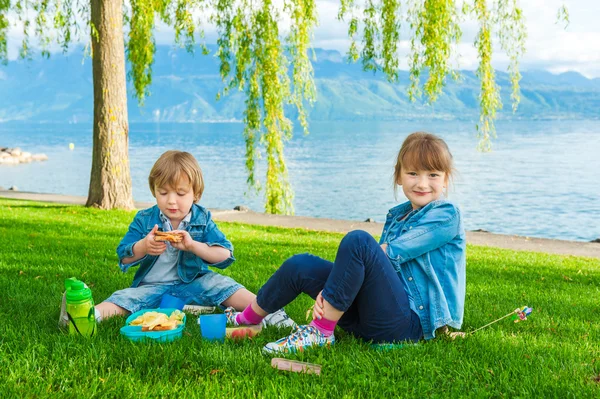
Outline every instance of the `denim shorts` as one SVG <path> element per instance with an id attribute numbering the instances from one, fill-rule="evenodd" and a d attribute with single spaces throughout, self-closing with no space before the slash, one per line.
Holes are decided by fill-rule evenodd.
<path id="1" fill-rule="evenodd" d="M 134 313 L 142 309 L 158 308 L 163 295 L 169 294 L 179 298 L 187 304 L 206 306 L 219 306 L 238 290 L 244 287 L 231 278 L 215 272 L 209 271 L 209 272 L 197 278 L 192 283 L 183 283 L 181 280 L 170 283 L 158 284 L 147 284 L 121 290 L 117 291 L 110 296 L 106 301 L 112 303 L 121 307 L 132 313 Z"/>

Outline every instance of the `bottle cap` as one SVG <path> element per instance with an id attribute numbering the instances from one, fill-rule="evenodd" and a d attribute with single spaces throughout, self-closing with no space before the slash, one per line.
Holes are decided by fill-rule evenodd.
<path id="1" fill-rule="evenodd" d="M 77 281 L 78 280 L 74 277 L 70 277 L 72 278 L 65 279 L 64 286 L 65 284 L 65 290 L 69 290 L 71 288 L 71 284 L 75 281 Z"/>
<path id="2" fill-rule="evenodd" d="M 75 280 L 70 283 L 70 289 L 67 290 L 66 297 L 67 301 L 80 301 L 87 300 L 92 298 L 91 290 L 81 281 L 75 279 Z"/>

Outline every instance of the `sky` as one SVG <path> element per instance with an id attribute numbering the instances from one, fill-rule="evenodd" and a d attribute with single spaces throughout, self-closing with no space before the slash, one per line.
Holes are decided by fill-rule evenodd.
<path id="1" fill-rule="evenodd" d="M 527 51 L 520 62 L 521 70 L 543 69 L 555 73 L 570 71 L 576 71 L 589 78 L 600 77 L 600 24 L 597 20 L 600 16 L 600 0 L 521 0 L 520 4 L 525 16 L 528 35 L 526 47 Z M 345 53 L 350 45 L 347 36 L 347 24 L 336 19 L 340 2 L 336 0 L 316 0 L 318 6 L 319 24 L 314 33 L 313 46 L 317 48 L 332 49 Z M 475 22 L 467 21 L 462 24 L 463 38 L 457 49 L 459 56 L 457 60 L 459 69 L 477 69 L 477 56 L 473 41 L 478 28 Z M 10 29 L 8 37 L 9 59 L 17 58 L 18 48 L 23 35 L 12 17 L 13 24 Z M 173 44 L 173 31 L 164 26 L 159 26 L 156 35 L 157 44 Z M 409 48 L 409 38 L 407 32 L 399 45 L 401 56 L 401 69 L 407 69 L 406 55 Z M 506 69 L 507 61 L 506 55 L 499 50 L 494 53 L 493 63 L 496 68 L 502 70 Z M 557 12 L 563 4 L 569 9 L 570 23 L 566 28 L 564 22 L 557 23 Z M 215 42 L 214 28 L 208 26 L 206 30 L 208 43 Z"/>

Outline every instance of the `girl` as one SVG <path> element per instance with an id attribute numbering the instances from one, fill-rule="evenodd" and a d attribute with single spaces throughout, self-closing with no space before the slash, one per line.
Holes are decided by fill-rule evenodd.
<path id="1" fill-rule="evenodd" d="M 389 211 L 379 244 L 365 231 L 351 231 L 342 240 L 334 263 L 309 254 L 296 255 L 287 260 L 260 290 L 255 300 L 240 314 L 231 309 L 226 310 L 229 322 L 236 325 L 259 324 L 265 316 L 285 306 L 303 292 L 315 299 L 312 323 L 298 327 L 288 336 L 267 344 L 263 350 L 270 352 L 288 352 L 301 351 L 310 346 L 332 345 L 335 340 L 333 333 L 336 325 L 348 332 L 365 340 L 378 342 L 415 341 L 434 338 L 437 329 L 445 332 L 448 326 L 459 329 L 463 320 L 465 289 L 465 236 L 459 209 L 444 197 L 453 173 L 452 157 L 445 142 L 432 134 L 416 132 L 406 138 L 398 154 L 394 175 L 395 184 L 400 186 L 409 201 L 393 208 Z"/>

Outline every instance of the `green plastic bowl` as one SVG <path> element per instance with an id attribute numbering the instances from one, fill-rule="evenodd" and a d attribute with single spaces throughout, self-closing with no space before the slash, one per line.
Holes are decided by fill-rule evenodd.
<path id="1" fill-rule="evenodd" d="M 139 316 L 151 311 L 154 311 L 166 314 L 168 317 L 176 309 L 172 308 L 163 308 L 159 309 L 144 309 L 132 314 L 127 318 L 125 326 L 120 329 L 121 335 L 133 342 L 153 341 L 160 342 L 169 342 L 181 338 L 186 322 L 186 316 L 184 313 L 183 323 L 176 328 L 176 329 L 164 331 L 142 331 L 142 326 L 130 326 L 129 324 Z"/>

